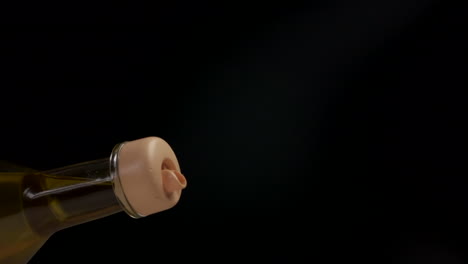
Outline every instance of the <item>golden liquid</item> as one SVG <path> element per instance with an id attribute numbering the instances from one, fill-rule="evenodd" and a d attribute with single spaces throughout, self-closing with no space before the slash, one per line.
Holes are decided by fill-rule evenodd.
<path id="1" fill-rule="evenodd" d="M 0 264 L 7 264 L 26 263 L 40 248 L 52 234 L 62 229 L 106 216 L 121 211 L 119 204 L 115 197 L 111 180 L 39 174 L 7 172 L 9 173 L 0 173 Z"/>

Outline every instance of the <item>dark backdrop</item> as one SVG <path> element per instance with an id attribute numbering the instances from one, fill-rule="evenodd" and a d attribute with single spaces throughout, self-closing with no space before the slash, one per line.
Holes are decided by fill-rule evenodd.
<path id="1" fill-rule="evenodd" d="M 323 263 L 342 261 L 382 263 L 464 263 L 467 250 L 467 205 L 466 99 L 461 91 L 466 87 L 466 8 L 451 1 L 368 1 L 320 1 L 255 4 L 238 2 L 222 3 L 169 1 L 126 4 L 113 2 L 85 5 L 35 3 L 10 11 L 7 7 L 2 10 L 6 31 L 2 32 L 1 117 L 0 158 L 38 169 L 47 169 L 107 156 L 117 142 L 156 135 L 167 140 L 174 148 L 189 184 L 179 204 L 173 209 L 135 221 L 122 213 L 56 233 L 30 263 L 88 263 L 117 261 L 133 257 L 132 263 L 157 263 L 160 257 L 176 257 L 183 261 L 224 263 L 231 260 L 248 262 Z"/>

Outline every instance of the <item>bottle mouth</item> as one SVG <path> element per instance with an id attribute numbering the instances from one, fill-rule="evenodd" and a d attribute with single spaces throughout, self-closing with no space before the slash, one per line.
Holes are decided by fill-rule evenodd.
<path id="1" fill-rule="evenodd" d="M 187 181 L 183 174 L 176 170 L 163 169 L 161 173 L 162 175 L 163 186 L 167 196 L 169 196 L 176 192 L 178 192 L 187 187 Z"/>
<path id="2" fill-rule="evenodd" d="M 164 190 L 167 196 L 171 196 L 172 193 L 178 192 L 187 187 L 187 181 L 183 174 L 177 170 L 177 167 L 171 159 L 163 159 L 161 166 L 161 173 Z"/>

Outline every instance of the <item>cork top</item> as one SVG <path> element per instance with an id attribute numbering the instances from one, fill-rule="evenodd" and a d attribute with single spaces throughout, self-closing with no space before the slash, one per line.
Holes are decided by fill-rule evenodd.
<path id="1" fill-rule="evenodd" d="M 124 143 L 119 152 L 118 163 L 119 178 L 122 190 L 126 199 L 134 211 L 140 216 L 145 216 L 169 209 L 178 203 L 182 190 L 186 187 L 187 182 L 184 176 L 182 175 L 178 161 L 174 152 L 167 142 L 158 137 L 148 137 Z"/>

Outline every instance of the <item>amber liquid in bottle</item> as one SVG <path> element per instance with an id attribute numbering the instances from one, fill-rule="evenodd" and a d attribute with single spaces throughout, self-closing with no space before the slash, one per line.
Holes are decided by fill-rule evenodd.
<path id="1" fill-rule="evenodd" d="M 107 216 L 122 211 L 121 207 L 114 193 L 112 179 L 109 173 L 109 162 L 105 160 L 99 160 L 41 173 L 8 172 L 0 173 L 0 264 L 6 264 L 27 263 L 46 241 L 52 235 L 59 230 Z"/>

